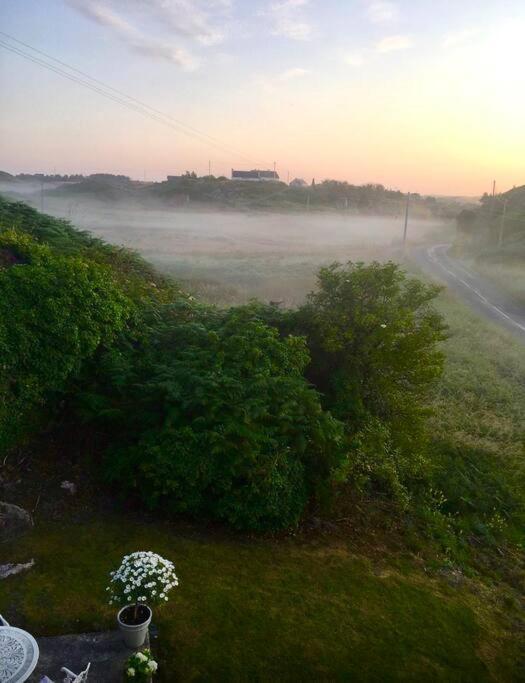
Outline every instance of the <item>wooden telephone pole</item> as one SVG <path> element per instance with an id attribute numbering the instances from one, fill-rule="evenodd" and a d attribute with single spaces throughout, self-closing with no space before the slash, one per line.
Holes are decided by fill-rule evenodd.
<path id="1" fill-rule="evenodd" d="M 404 249 L 406 245 L 407 235 L 408 223 L 409 213 L 410 195 L 410 191 L 409 193 L 408 191 L 407 196 L 405 212 L 404 228 L 403 237 L 403 247 Z"/>
<path id="2" fill-rule="evenodd" d="M 503 244 L 504 233 L 506 214 L 508 199 L 505 199 L 503 203 L 503 209 L 500 224 L 498 240 L 498 248 L 501 248 Z"/>

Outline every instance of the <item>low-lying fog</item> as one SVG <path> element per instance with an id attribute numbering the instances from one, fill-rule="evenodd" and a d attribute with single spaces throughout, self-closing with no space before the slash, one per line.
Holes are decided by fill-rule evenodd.
<path id="1" fill-rule="evenodd" d="M 70 219 L 73 224 L 109 241 L 135 249 L 164 271 L 172 274 L 209 300 L 226 303 L 245 301 L 254 296 L 267 300 L 281 300 L 289 304 L 296 303 L 313 287 L 318 266 L 335 261 L 399 258 L 404 217 L 375 217 L 338 213 L 254 213 L 156 208 L 96 202 L 74 202 L 44 197 L 44 212 Z M 435 221 L 410 220 L 409 225 L 409 242 L 443 241 L 449 229 L 446 224 Z M 39 198 L 32 201 L 39 209 Z"/>

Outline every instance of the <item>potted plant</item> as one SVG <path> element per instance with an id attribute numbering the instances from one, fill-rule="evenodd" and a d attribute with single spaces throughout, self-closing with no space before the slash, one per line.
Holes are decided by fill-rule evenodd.
<path id="1" fill-rule="evenodd" d="M 134 653 L 126 662 L 125 671 L 126 680 L 133 681 L 136 683 L 148 683 L 157 671 L 158 666 L 156 661 L 152 657 L 150 649 L 143 649 L 145 650 Z"/>
<path id="2" fill-rule="evenodd" d="M 152 616 L 152 606 L 156 604 L 163 604 L 168 601 L 168 594 L 171 589 L 179 584 L 173 563 L 152 552 L 141 551 L 124 556 L 121 566 L 115 571 L 110 574 L 111 578 L 110 583 L 106 590 L 110 593 L 109 604 L 122 606 L 117 616 L 118 625 L 124 636 L 124 640 L 128 647 L 136 649 L 143 645 Z"/>

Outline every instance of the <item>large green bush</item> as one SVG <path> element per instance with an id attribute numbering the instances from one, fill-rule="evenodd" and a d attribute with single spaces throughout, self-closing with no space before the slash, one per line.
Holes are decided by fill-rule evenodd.
<path id="1" fill-rule="evenodd" d="M 409 489 L 425 472 L 426 422 L 429 389 L 442 372 L 443 356 L 437 343 L 445 338 L 445 327 L 441 317 L 431 306 L 440 289 L 409 277 L 393 262 L 365 264 L 349 262 L 345 265 L 337 264 L 321 269 L 318 278 L 318 288 L 298 310 L 284 313 L 263 309 L 266 319 L 286 333 L 304 335 L 312 358 L 305 375 L 322 395 L 323 407 L 346 425 L 346 431 L 353 445 L 348 472 L 349 481 L 360 488 L 386 493 L 402 503 L 408 502 Z"/>
<path id="2" fill-rule="evenodd" d="M 11 231 L 0 233 L 0 450 L 11 444 L 27 430 L 38 406 L 42 406 L 52 393 L 64 390 L 68 379 L 79 371 L 82 361 L 92 355 L 101 344 L 109 342 L 116 331 L 123 328 L 131 307 L 116 285 L 110 270 L 77 257 L 56 254 L 45 245 L 39 245 L 27 235 Z"/>
<path id="3" fill-rule="evenodd" d="M 332 474 L 342 461 L 341 425 L 322 410 L 317 393 L 309 387 L 302 373 L 309 359 L 304 340 L 291 336 L 281 339 L 276 331 L 263 323 L 251 307 L 232 309 L 223 313 L 182 302 L 162 311 L 145 343 L 131 345 L 107 355 L 102 372 L 111 385 L 105 404 L 92 396 L 84 396 L 84 405 L 95 405 L 97 415 L 112 417 L 112 435 L 120 423 L 121 447 L 111 449 L 107 461 L 108 475 L 123 489 L 136 492 L 149 506 L 221 518 L 238 528 L 275 529 L 297 524 L 309 498 L 330 483 Z"/>

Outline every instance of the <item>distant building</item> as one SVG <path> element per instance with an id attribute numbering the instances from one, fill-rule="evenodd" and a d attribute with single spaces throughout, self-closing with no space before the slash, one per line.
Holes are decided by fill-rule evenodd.
<path id="1" fill-rule="evenodd" d="M 244 171 L 236 170 L 232 169 L 231 176 L 232 180 L 251 181 L 279 181 L 279 176 L 276 171 L 266 170 L 258 170 L 256 169 L 248 171 Z"/>
<path id="2" fill-rule="evenodd" d="M 295 187 L 302 188 L 307 187 L 307 184 L 305 180 L 301 178 L 296 178 L 289 183 L 290 187 Z"/>
<path id="3" fill-rule="evenodd" d="M 177 181 L 185 179 L 196 179 L 198 178 L 197 174 L 193 171 L 192 172 L 186 171 L 184 174 L 180 175 L 167 175 L 167 180 L 168 182 Z"/>

